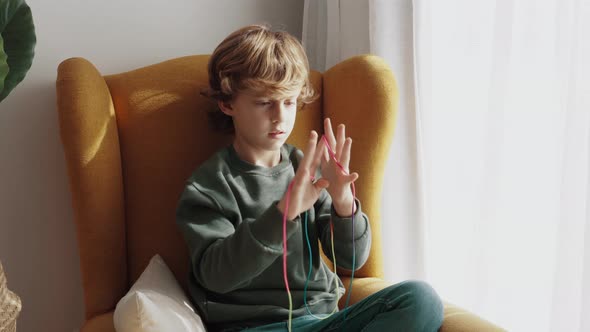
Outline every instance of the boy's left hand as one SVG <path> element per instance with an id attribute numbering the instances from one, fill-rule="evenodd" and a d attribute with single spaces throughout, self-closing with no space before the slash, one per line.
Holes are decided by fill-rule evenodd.
<path id="1" fill-rule="evenodd" d="M 332 199 L 335 210 L 341 216 L 350 216 L 352 204 L 354 200 L 351 188 L 351 184 L 358 179 L 359 175 L 355 172 L 349 175 L 349 164 L 350 160 L 352 139 L 350 137 L 346 138 L 345 133 L 345 124 L 340 124 L 337 129 L 337 137 L 333 132 L 330 119 L 326 118 L 324 121 L 324 134 L 334 153 L 336 159 L 332 158 L 326 145 L 324 148 L 324 156 L 321 163 L 321 170 L 322 178 L 328 180 L 330 185 L 326 188 Z M 336 160 L 341 164 L 344 169 L 344 171 L 337 165 Z M 356 212 L 356 205 L 354 208 Z"/>

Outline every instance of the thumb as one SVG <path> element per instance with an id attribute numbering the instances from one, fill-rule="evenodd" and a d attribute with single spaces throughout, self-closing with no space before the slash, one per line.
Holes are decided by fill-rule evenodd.
<path id="1" fill-rule="evenodd" d="M 313 185 L 318 189 L 324 189 L 328 187 L 329 185 L 329 181 L 323 178 L 321 178 Z"/>

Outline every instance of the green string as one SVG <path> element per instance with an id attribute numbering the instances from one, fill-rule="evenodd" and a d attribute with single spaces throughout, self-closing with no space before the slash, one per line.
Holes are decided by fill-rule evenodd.
<path id="1" fill-rule="evenodd" d="M 309 259 L 309 269 L 308 273 L 304 287 L 304 295 L 303 293 L 304 303 L 305 307 L 308 314 L 317 319 L 325 319 L 336 313 L 338 308 L 338 304 L 336 301 L 336 305 L 333 311 L 328 315 L 324 317 L 320 317 L 315 315 L 311 312 L 307 303 L 307 290 L 309 281 L 311 276 L 312 268 L 312 254 L 311 245 L 308 233 L 307 220 L 307 211 L 305 211 L 304 216 L 304 229 L 307 243 L 308 247 Z M 333 229 L 331 226 L 331 235 L 332 253 L 334 265 L 334 271 L 336 271 L 336 260 L 334 248 L 334 242 Z M 337 294 L 339 294 L 339 285 L 336 274 L 336 284 Z M 332 221 L 330 221 L 330 225 L 332 226 Z"/>

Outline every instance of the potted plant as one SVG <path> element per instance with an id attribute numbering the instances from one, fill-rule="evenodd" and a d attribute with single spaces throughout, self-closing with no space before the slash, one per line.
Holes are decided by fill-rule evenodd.
<path id="1" fill-rule="evenodd" d="M 0 102 L 23 80 L 32 63 L 36 41 L 31 10 L 24 0 L 0 0 Z M 6 276 L 0 261 L 0 332 L 16 332 L 16 321 L 22 307 L 20 298 L 8 289 Z"/>
<path id="2" fill-rule="evenodd" d="M 0 0 L 0 102 L 23 80 L 28 70 L 30 69 L 34 55 L 34 49 L 36 42 L 36 38 L 31 10 L 24 0 Z"/>
<path id="3" fill-rule="evenodd" d="M 3 267 L 0 261 L 0 331 L 5 332 L 12 332 L 16 331 L 16 321 L 21 309 L 21 301 L 19 297 L 7 288 L 7 281 L 4 272 Z"/>

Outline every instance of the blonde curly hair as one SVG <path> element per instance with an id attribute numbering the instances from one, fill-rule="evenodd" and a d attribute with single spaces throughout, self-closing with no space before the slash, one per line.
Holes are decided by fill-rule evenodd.
<path id="1" fill-rule="evenodd" d="M 238 29 L 225 38 L 216 48 L 210 58 L 208 63 L 209 87 L 200 93 L 215 100 L 224 102 L 231 101 L 238 92 L 247 90 L 261 92 L 272 97 L 283 97 L 300 91 L 297 101 L 300 109 L 317 98 L 316 94 L 309 81 L 309 65 L 307 57 L 301 44 L 295 37 L 284 31 L 272 31 L 268 25 L 252 25 Z M 232 118 L 222 112 L 218 108 L 208 113 L 211 122 L 214 128 L 219 130 L 233 132 L 234 128 Z"/>

